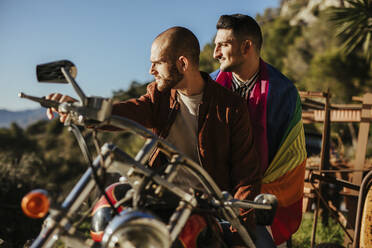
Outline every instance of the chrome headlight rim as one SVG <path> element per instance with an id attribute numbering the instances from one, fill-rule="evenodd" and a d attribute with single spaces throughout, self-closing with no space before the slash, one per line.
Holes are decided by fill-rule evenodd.
<path id="1" fill-rule="evenodd" d="M 125 210 L 114 218 L 106 228 L 102 240 L 102 247 L 110 247 L 111 242 L 116 242 L 122 234 L 127 233 L 137 228 L 142 232 L 147 235 L 154 235 L 151 237 L 160 242 L 162 247 L 166 248 L 171 246 L 171 239 L 169 231 L 166 225 L 152 215 L 148 213 L 136 210 Z"/>

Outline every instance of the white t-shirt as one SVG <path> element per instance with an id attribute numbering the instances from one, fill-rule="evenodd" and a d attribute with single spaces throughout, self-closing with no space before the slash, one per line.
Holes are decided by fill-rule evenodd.
<path id="1" fill-rule="evenodd" d="M 171 127 L 168 137 L 165 139 L 172 144 L 183 153 L 189 157 L 196 162 L 200 163 L 199 159 L 198 148 L 198 140 L 197 136 L 198 130 L 198 116 L 199 106 L 203 97 L 203 93 L 197 95 L 189 96 L 184 95 L 179 92 L 178 91 L 177 98 L 180 104 L 180 110 L 177 115 L 175 121 Z"/>

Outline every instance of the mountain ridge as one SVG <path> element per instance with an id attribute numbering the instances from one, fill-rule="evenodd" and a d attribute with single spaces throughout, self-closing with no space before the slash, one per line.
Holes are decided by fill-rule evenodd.
<path id="1" fill-rule="evenodd" d="M 29 109 L 17 111 L 13 111 L 5 109 L 0 109 L 0 127 L 5 128 L 10 126 L 12 122 L 16 123 L 23 128 L 24 128 L 33 123 L 37 121 L 47 119 L 44 108 L 38 108 L 36 109 Z"/>

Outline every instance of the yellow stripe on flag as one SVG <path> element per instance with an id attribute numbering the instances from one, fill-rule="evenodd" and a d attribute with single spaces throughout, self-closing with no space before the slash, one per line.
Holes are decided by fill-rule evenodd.
<path id="1" fill-rule="evenodd" d="M 281 177 L 270 183 L 266 183 L 262 184 L 261 191 L 262 193 L 266 193 L 273 194 L 277 197 L 278 201 L 278 207 L 286 207 L 292 205 L 303 197 L 304 182 L 306 159 L 302 163 Z"/>
<path id="2" fill-rule="evenodd" d="M 274 158 L 265 173 L 263 178 L 262 183 L 269 183 L 274 181 L 285 174 L 289 171 L 293 169 L 306 159 L 307 154 L 306 151 L 304 129 L 301 119 L 292 129 L 276 154 Z"/>

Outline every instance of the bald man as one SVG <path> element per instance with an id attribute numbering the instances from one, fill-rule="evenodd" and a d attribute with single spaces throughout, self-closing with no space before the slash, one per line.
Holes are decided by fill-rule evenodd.
<path id="1" fill-rule="evenodd" d="M 170 142 L 183 153 L 201 165 L 211 176 L 222 190 L 229 191 L 235 198 L 253 200 L 260 190 L 261 175 L 258 158 L 253 143 L 253 138 L 247 106 L 243 99 L 236 97 L 232 92 L 213 81 L 208 74 L 199 71 L 199 59 L 200 49 L 198 40 L 190 30 L 182 27 L 173 27 L 156 36 L 151 48 L 151 61 L 150 74 L 154 76 L 155 82 L 148 85 L 146 94 L 138 98 L 120 102 L 114 104 L 112 114 L 127 117 L 153 130 L 154 133 Z M 155 168 L 162 163 L 161 154 L 156 153 L 150 164 Z M 59 94 L 55 94 L 48 97 L 57 100 L 66 100 L 66 97 Z M 250 229 L 254 228 L 254 224 L 250 223 L 246 225 Z M 48 109 L 48 116 L 52 119 L 52 112 Z M 64 121 L 66 116 L 62 115 L 60 121 Z"/>

